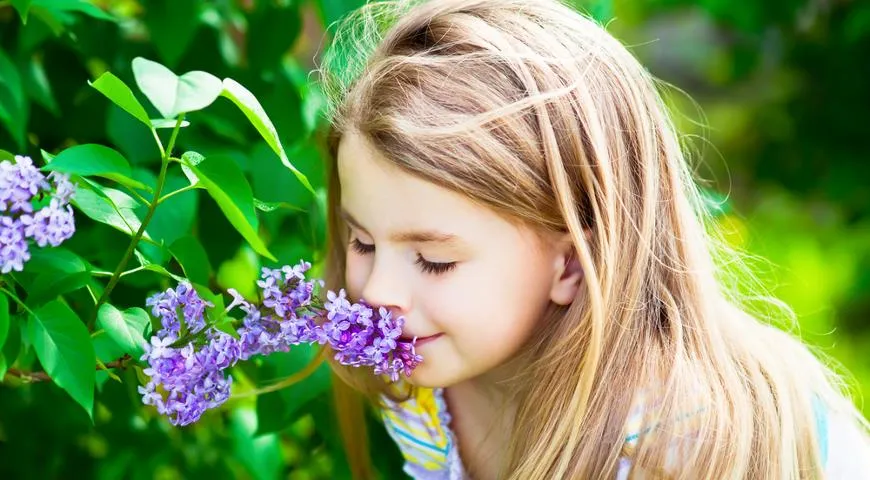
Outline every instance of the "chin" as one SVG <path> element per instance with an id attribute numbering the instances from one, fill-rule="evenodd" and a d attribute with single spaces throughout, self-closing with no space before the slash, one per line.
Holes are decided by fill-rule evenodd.
<path id="1" fill-rule="evenodd" d="M 412 372 L 411 377 L 404 377 L 407 382 L 415 386 L 425 388 L 442 388 L 451 386 L 461 381 L 461 378 L 453 372 L 446 371 L 438 368 L 434 365 L 425 365 L 425 362 L 417 366 Z"/>

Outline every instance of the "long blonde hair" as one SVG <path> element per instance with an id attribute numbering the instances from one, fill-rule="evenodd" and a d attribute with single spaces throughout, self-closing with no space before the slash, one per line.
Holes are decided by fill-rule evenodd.
<path id="1" fill-rule="evenodd" d="M 621 456 L 627 455 L 637 471 L 678 478 L 818 478 L 823 476 L 815 418 L 820 404 L 862 422 L 834 374 L 795 338 L 770 324 L 792 318 L 787 308 L 750 309 L 732 280 L 751 281 L 740 258 L 718 237 L 654 79 L 623 46 L 595 22 L 556 0 L 440 0 L 368 3 L 340 23 L 319 71 L 328 100 L 330 158 L 334 161 L 339 141 L 346 132 L 359 132 L 389 160 L 405 172 L 459 193 L 539 232 L 570 232 L 586 280 L 571 307 L 554 309 L 521 353 L 527 360 L 517 380 L 517 409 L 502 477 L 520 480 L 551 478 L 613 478 Z M 375 400 L 380 394 L 395 395 L 379 378 L 332 363 L 333 370 L 354 391 L 338 385 L 343 432 L 362 436 L 360 406 L 352 400 L 356 390 Z M 346 238 L 337 216 L 340 194 L 334 167 L 329 195 L 330 235 L 328 270 L 331 287 L 342 287 Z M 626 423 L 638 403 L 641 398 L 643 429 L 630 450 L 626 450 Z M 357 476 L 368 476 L 363 441 L 346 439 Z"/>

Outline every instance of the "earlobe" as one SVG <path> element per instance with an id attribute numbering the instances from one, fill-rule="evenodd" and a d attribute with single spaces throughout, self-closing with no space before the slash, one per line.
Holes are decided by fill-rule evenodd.
<path id="1" fill-rule="evenodd" d="M 553 302 L 560 305 L 570 305 L 576 297 L 583 278 L 583 272 L 573 242 L 567 242 L 567 245 L 563 245 L 556 261 L 556 265 L 550 297 Z"/>

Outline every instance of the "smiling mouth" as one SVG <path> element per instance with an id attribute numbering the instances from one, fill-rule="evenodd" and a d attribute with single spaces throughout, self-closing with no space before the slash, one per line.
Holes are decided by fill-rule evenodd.
<path id="1" fill-rule="evenodd" d="M 412 343 L 416 345 L 436 339 L 443 335 L 443 333 L 436 334 L 424 337 L 410 337 L 402 336 L 398 339 L 405 342 Z"/>

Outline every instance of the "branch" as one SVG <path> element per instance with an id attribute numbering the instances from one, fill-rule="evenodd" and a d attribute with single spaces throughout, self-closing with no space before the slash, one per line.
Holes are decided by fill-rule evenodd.
<path id="1" fill-rule="evenodd" d="M 6 374 L 7 376 L 16 377 L 27 381 L 34 382 L 51 381 L 51 377 L 44 371 L 28 372 L 13 368 L 9 368 Z M 95 369 L 98 370 L 121 369 L 126 368 L 126 363 L 132 358 L 130 355 L 126 355 L 118 359 L 105 364 L 105 366 L 97 365 Z"/>
<path id="2" fill-rule="evenodd" d="M 165 182 L 169 158 L 174 147 L 180 127 L 184 119 L 183 112 L 178 118 L 176 125 L 173 131 L 168 145 L 165 151 L 161 149 L 163 153 L 162 158 L 160 172 L 159 172 L 152 202 L 148 205 L 148 209 L 142 221 L 138 230 L 133 237 L 128 247 L 99 299 L 96 304 L 93 315 L 87 324 L 88 330 L 93 331 L 99 311 L 99 307 L 108 300 L 110 294 L 121 277 L 121 275 L 130 259 L 154 214 Z M 155 133 L 155 137 L 159 143 L 159 138 L 156 134 L 156 130 L 152 128 Z"/>

